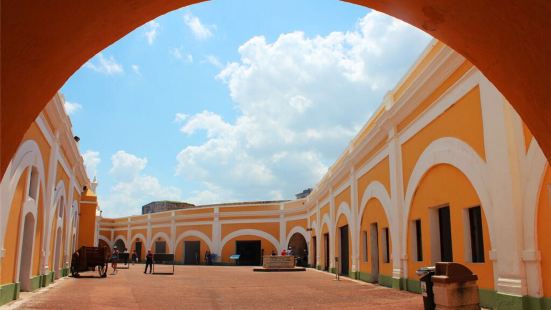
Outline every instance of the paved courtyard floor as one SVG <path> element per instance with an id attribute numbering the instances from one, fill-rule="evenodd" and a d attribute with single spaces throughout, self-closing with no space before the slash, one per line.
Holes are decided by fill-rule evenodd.
<path id="1" fill-rule="evenodd" d="M 107 278 L 66 278 L 58 281 L 51 287 L 35 293 L 26 293 L 22 300 L 8 305 L 9 308 L 23 309 L 205 309 L 389 309 L 422 309 L 422 297 L 417 294 L 390 289 L 375 285 L 341 278 L 341 281 L 335 281 L 333 275 L 314 270 L 287 273 L 279 272 L 265 273 L 253 272 L 251 267 L 191 266 L 176 266 L 175 275 L 152 275 L 143 273 L 143 265 L 136 265 L 127 270 L 121 270 L 115 275 L 109 274 Z M 82 275 L 96 276 L 98 273 L 83 273 Z"/>

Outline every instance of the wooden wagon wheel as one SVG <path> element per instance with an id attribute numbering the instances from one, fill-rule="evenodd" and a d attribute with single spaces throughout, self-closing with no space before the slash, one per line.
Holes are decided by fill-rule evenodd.
<path id="1" fill-rule="evenodd" d="M 98 270 L 99 276 L 103 278 L 107 276 L 107 269 L 108 264 L 104 263 L 106 264 L 99 265 L 97 266 Z"/>

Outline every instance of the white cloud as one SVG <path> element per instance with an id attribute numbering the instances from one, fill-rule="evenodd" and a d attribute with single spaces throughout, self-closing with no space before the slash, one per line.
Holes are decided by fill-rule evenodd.
<path id="1" fill-rule="evenodd" d="M 149 45 L 152 45 L 154 42 L 158 34 L 158 31 L 160 27 L 160 24 L 154 20 L 153 20 L 145 24 L 148 30 L 144 34 L 146 38 Z"/>
<path id="2" fill-rule="evenodd" d="M 90 178 L 97 176 L 97 168 L 100 163 L 101 163 L 100 155 L 99 151 L 87 150 L 82 155 L 88 176 Z"/>
<path id="3" fill-rule="evenodd" d="M 182 47 L 178 47 L 180 48 L 173 48 L 169 49 L 169 54 L 173 56 L 175 59 L 183 61 L 188 63 L 192 63 L 193 61 L 193 57 L 191 54 L 187 53 L 184 52 Z"/>
<path id="4" fill-rule="evenodd" d="M 103 53 L 98 53 L 96 56 L 84 64 L 84 68 L 85 67 L 97 72 L 109 75 L 120 74 L 124 72 L 123 66 L 116 62 L 115 58 L 112 56 L 107 57 L 107 58 L 103 56 Z"/>
<path id="5" fill-rule="evenodd" d="M 240 113 L 235 121 L 231 122 L 208 110 L 186 117 L 180 131 L 191 136 L 199 131 L 206 131 L 206 141 L 198 145 L 187 146 L 177 156 L 177 174 L 199 183 L 203 187 L 188 198 L 191 202 L 211 200 L 273 199 L 292 198 L 293 194 L 316 184 L 377 107 L 386 91 L 391 89 L 429 42 L 429 36 L 409 25 L 373 10 L 360 20 L 355 29 L 345 32 L 334 32 L 324 36 L 307 37 L 302 31 L 283 34 L 272 43 L 261 36 L 252 38 L 239 47 L 240 61 L 227 64 L 216 77 L 228 85 L 231 97 Z"/>
<path id="6" fill-rule="evenodd" d="M 221 68 L 219 69 L 223 68 L 223 66 L 219 59 L 216 56 L 212 55 L 206 55 L 205 58 L 204 62 L 208 63 L 214 66 L 214 67 Z"/>
<path id="7" fill-rule="evenodd" d="M 140 69 L 140 67 L 138 65 L 134 64 L 132 64 L 131 67 L 135 74 L 139 75 L 140 76 L 142 75 Z"/>
<path id="8" fill-rule="evenodd" d="M 64 107 L 67 114 L 70 115 L 71 115 L 82 108 L 82 105 L 78 103 L 66 101 L 64 103 Z"/>
<path id="9" fill-rule="evenodd" d="M 202 23 L 199 18 L 195 16 L 189 12 L 186 12 L 183 17 L 184 22 L 192 32 L 195 37 L 200 40 L 205 40 L 213 36 L 212 30 L 214 30 L 216 26 L 212 25 L 208 26 L 203 24 Z"/>
<path id="10" fill-rule="evenodd" d="M 111 217 L 126 216 L 132 214 L 138 214 L 141 210 L 141 206 L 152 201 L 161 200 L 181 200 L 181 190 L 173 186 L 163 186 L 156 177 L 144 173 L 147 163 L 147 158 L 142 158 L 124 151 L 118 151 L 111 157 L 112 165 L 110 173 L 116 182 L 109 190 L 108 193 L 100 196 L 100 206 L 104 212 L 105 216 Z"/>

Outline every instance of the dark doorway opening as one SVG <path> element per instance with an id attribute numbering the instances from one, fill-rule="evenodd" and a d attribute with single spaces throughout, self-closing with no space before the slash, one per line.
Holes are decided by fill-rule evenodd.
<path id="1" fill-rule="evenodd" d="M 340 274 L 344 275 L 348 275 L 349 273 L 349 242 L 348 229 L 348 225 L 347 225 L 340 227 L 340 266 L 341 266 L 340 270 Z"/>
<path id="2" fill-rule="evenodd" d="M 135 249 L 138 259 L 138 261 L 141 261 L 142 246 L 142 242 L 136 242 L 135 245 Z"/>
<path id="3" fill-rule="evenodd" d="M 379 273 L 379 257 L 378 234 L 378 224 L 373 222 L 370 226 L 370 233 L 371 255 L 371 282 L 378 283 Z"/>
<path id="4" fill-rule="evenodd" d="M 288 242 L 288 247 L 292 255 L 296 256 L 296 261 L 298 266 L 307 267 L 308 257 L 307 242 L 303 235 L 299 233 L 294 233 Z"/>
<path id="5" fill-rule="evenodd" d="M 239 263 L 241 265 L 257 266 L 261 264 L 261 240 L 254 240 L 252 241 L 236 241 L 236 254 L 240 254 Z"/>
<path id="6" fill-rule="evenodd" d="M 200 263 L 200 241 L 184 241 L 184 264 L 189 265 L 199 265 Z"/>
<path id="7" fill-rule="evenodd" d="M 120 239 L 117 239 L 114 245 L 119 252 L 121 252 L 121 253 L 126 251 L 126 247 L 124 241 Z"/>
<path id="8" fill-rule="evenodd" d="M 165 254 L 166 252 L 166 241 L 156 241 L 155 244 L 155 253 L 158 254 Z"/>
<path id="9" fill-rule="evenodd" d="M 317 268 L 317 239 L 314 235 L 314 237 L 312 237 L 312 246 L 313 264 L 312 268 Z"/>
<path id="10" fill-rule="evenodd" d="M 327 233 L 325 234 L 324 235 L 324 259 L 325 257 L 324 265 L 324 269 L 325 271 L 329 271 L 329 257 L 330 249 L 329 234 Z"/>
<path id="11" fill-rule="evenodd" d="M 438 209 L 439 226 L 440 238 L 441 260 L 443 262 L 453 262 L 452 244 L 451 229 L 450 210 L 449 206 L 447 207 L 443 207 Z"/>

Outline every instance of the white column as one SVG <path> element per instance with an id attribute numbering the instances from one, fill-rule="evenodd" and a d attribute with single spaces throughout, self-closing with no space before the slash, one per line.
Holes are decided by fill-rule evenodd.
<path id="1" fill-rule="evenodd" d="M 280 249 L 277 250 L 280 252 L 284 249 L 287 249 L 286 230 L 286 222 L 284 214 L 284 204 L 280 202 L 279 215 L 279 237 Z"/>
<path id="2" fill-rule="evenodd" d="M 147 250 L 151 250 L 151 249 L 152 243 L 151 245 L 152 239 L 151 241 L 152 235 L 152 231 L 151 218 L 151 214 L 148 214 L 147 217 L 147 221 L 146 240 L 146 252 L 147 254 Z"/>
<path id="3" fill-rule="evenodd" d="M 330 200 L 330 225 L 329 229 L 330 257 L 330 262 L 329 266 L 331 271 L 331 268 L 336 268 L 335 259 L 336 236 L 336 228 L 335 209 L 335 205 L 333 191 L 331 187 L 329 196 Z"/>
<path id="4" fill-rule="evenodd" d="M 126 246 L 130 253 L 132 251 L 132 247 L 131 240 L 132 235 L 131 230 L 132 230 L 131 225 L 131 217 L 128 217 L 127 222 L 127 231 L 126 242 L 129 244 L 126 244 Z"/>
<path id="5" fill-rule="evenodd" d="M 175 211 L 172 211 L 171 213 L 171 217 L 170 236 L 170 244 L 171 254 L 175 254 L 176 252 L 175 248 L 177 245 L 176 243 L 175 245 L 176 239 L 176 230 L 175 215 Z"/>
<path id="6" fill-rule="evenodd" d="M 401 146 L 395 128 L 393 128 L 388 132 L 389 144 L 389 160 L 391 211 L 388 219 L 392 243 L 392 247 L 393 279 L 399 280 L 407 277 L 407 239 L 402 241 L 403 233 L 407 226 L 407 214 L 403 214 L 404 194 Z"/>
<path id="7" fill-rule="evenodd" d="M 315 227 L 316 237 L 316 264 L 315 268 L 317 268 L 317 265 L 322 265 L 320 264 L 321 258 L 321 242 L 322 234 L 321 230 L 322 224 L 320 223 L 321 219 L 320 214 L 319 201 L 316 201 L 316 223 L 317 227 Z"/>
<path id="8" fill-rule="evenodd" d="M 51 226 L 49 225 L 50 221 L 50 215 L 54 202 L 53 200 L 55 195 L 54 191 L 56 184 L 55 184 L 57 173 L 57 164 L 59 160 L 59 132 L 56 132 L 52 140 L 53 144 L 50 149 L 52 149 L 49 162 L 48 174 L 46 181 L 46 190 L 44 204 L 45 209 L 43 213 L 43 223 L 47 223 L 43 226 L 41 259 L 41 273 L 45 274 L 49 271 L 48 260 L 50 253 Z"/>
<path id="9" fill-rule="evenodd" d="M 360 251 L 359 239 L 360 235 L 360 227 L 361 219 L 358 214 L 359 210 L 358 201 L 357 187 L 356 174 L 353 166 L 350 170 L 351 201 L 351 215 L 350 222 L 351 228 L 350 232 L 352 237 L 352 265 L 351 272 L 358 272 L 360 264 L 360 259 L 359 255 Z"/>
<path id="10" fill-rule="evenodd" d="M 222 252 L 221 243 L 221 226 L 219 218 L 219 207 L 215 207 L 213 211 L 214 211 L 214 220 L 212 226 L 212 243 L 214 248 L 212 249 L 211 250 L 213 254 L 217 254 L 216 258 L 217 262 L 221 260 L 221 250 Z"/>
<path id="11" fill-rule="evenodd" d="M 505 99 L 487 79 L 481 78 L 480 91 L 482 106 L 482 113 L 484 128 L 484 142 L 487 164 L 487 178 L 492 204 L 489 209 L 492 214 L 486 214 L 488 220 L 493 222 L 495 232 L 500 232 L 493 236 L 492 249 L 489 256 L 494 262 L 494 272 L 496 284 L 496 290 L 500 293 L 517 296 L 522 296 L 527 294 L 526 278 L 522 254 L 522 188 L 520 182 L 522 178 L 520 167 L 520 155 L 516 143 L 510 114 L 508 113 Z"/>

